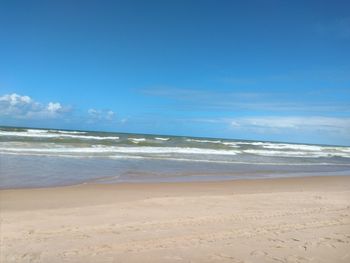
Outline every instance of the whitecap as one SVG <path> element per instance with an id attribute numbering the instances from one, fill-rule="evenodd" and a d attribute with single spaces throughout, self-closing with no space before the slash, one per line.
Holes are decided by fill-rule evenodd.
<path id="1" fill-rule="evenodd" d="M 200 148 L 166 147 L 130 147 L 120 146 L 122 147 L 114 146 L 96 146 L 94 147 L 72 147 L 50 148 L 29 148 L 17 147 L 13 148 L 5 147 L 0 147 L 0 152 L 21 152 L 34 153 L 38 152 L 59 153 L 82 153 L 80 154 L 89 153 L 119 153 L 142 154 L 159 154 L 168 153 L 191 154 L 195 154 L 232 155 L 236 155 L 239 151 L 227 150 L 204 149 Z"/>
<path id="2" fill-rule="evenodd" d="M 88 132 L 74 131 L 70 131 L 56 130 L 51 130 L 51 132 L 55 132 L 63 134 L 85 134 Z"/>
<path id="3" fill-rule="evenodd" d="M 154 139 L 163 141 L 167 141 L 171 138 L 158 137 L 155 137 Z"/>
<path id="4" fill-rule="evenodd" d="M 214 140 L 216 141 L 212 140 L 208 140 L 192 139 L 186 139 L 186 141 L 191 142 L 206 143 L 223 143 L 219 140 Z"/>
<path id="5" fill-rule="evenodd" d="M 40 131 L 42 132 L 32 132 L 34 131 L 26 132 L 22 132 L 4 131 L 0 131 L 0 136 L 22 137 L 41 138 L 69 138 L 82 139 L 103 140 L 117 140 L 120 138 L 117 136 L 95 136 L 83 135 L 63 134 L 51 133 Z"/>
<path id="6" fill-rule="evenodd" d="M 132 141 L 134 143 L 139 143 L 147 140 L 144 138 L 128 138 L 128 140 Z"/>

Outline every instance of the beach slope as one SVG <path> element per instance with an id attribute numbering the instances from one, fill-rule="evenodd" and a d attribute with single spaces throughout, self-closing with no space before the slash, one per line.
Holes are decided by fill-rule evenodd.
<path id="1" fill-rule="evenodd" d="M 53 188 L 0 190 L 1 228 L 0 236 L 1 245 L 0 262 L 7 262 L 256 262 L 350 262 L 350 176 L 319 177 L 229 181 L 223 182 L 136 184 L 85 185 Z"/>

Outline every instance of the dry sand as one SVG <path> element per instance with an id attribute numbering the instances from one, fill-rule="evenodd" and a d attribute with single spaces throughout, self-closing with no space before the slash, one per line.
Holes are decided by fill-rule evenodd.
<path id="1" fill-rule="evenodd" d="M 326 177 L 275 179 L 201 183 L 90 185 L 37 189 L 0 190 L 1 223 L 1 262 L 195 262 L 350 262 L 350 176 Z"/>

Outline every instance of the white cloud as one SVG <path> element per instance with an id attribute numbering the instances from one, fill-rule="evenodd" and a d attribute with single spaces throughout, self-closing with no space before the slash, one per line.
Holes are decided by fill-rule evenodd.
<path id="1" fill-rule="evenodd" d="M 83 111 L 80 109 L 70 107 L 59 102 L 52 101 L 47 103 L 37 101 L 29 96 L 14 93 L 10 94 L 0 95 L 0 118 L 3 125 L 25 125 L 39 123 L 44 126 L 48 123 L 52 123 L 57 121 L 58 124 L 63 121 L 65 123 L 98 124 L 96 123 L 113 124 L 118 123 L 115 112 L 111 110 L 102 110 L 91 108 L 87 111 Z M 119 122 L 123 124 L 123 121 Z"/>
<path id="2" fill-rule="evenodd" d="M 116 115 L 113 111 L 109 110 L 108 112 L 107 110 L 106 117 L 107 120 L 112 120 L 115 116 Z"/>
<path id="3" fill-rule="evenodd" d="M 0 98 L 0 102 L 8 102 L 9 105 L 14 106 L 22 104 L 28 104 L 32 103 L 32 99 L 28 96 L 21 96 L 17 94 L 13 93 L 14 94 L 7 94 L 1 97 Z"/>
<path id="4" fill-rule="evenodd" d="M 103 110 L 99 110 L 91 108 L 91 109 L 88 110 L 88 115 L 89 117 L 88 122 L 105 121 L 111 121 L 115 118 L 116 114 L 116 113 L 110 110 L 105 111 Z"/>
<path id="5" fill-rule="evenodd" d="M 237 118 L 229 120 L 231 127 L 235 129 L 245 129 L 258 131 L 263 132 L 282 132 L 287 130 L 292 131 L 301 130 L 299 131 L 330 132 L 346 134 L 349 134 L 350 128 L 350 117 L 325 117 L 313 116 L 309 117 L 305 116 L 296 117 L 290 116 L 285 117 L 275 116 L 270 116 L 268 117 L 253 117 Z"/>
<path id="6" fill-rule="evenodd" d="M 49 102 L 47 105 L 33 100 L 33 99 L 28 96 L 14 93 L 12 94 L 6 94 L 0 97 L 0 116 L 5 116 L 18 119 L 36 119 L 57 118 L 66 112 L 70 111 L 69 107 L 63 107 L 60 103 L 56 102 Z"/>
<path id="7" fill-rule="evenodd" d="M 99 113 L 100 112 L 94 109 L 90 109 L 89 108 L 88 113 L 90 117 L 94 117 L 98 116 Z"/>
<path id="8" fill-rule="evenodd" d="M 60 103 L 54 103 L 50 102 L 47 107 L 47 110 L 53 113 L 58 112 L 63 109 L 62 108 L 62 107 Z"/>
<path id="9" fill-rule="evenodd" d="M 288 112 L 292 113 L 297 112 L 312 112 L 315 114 L 322 114 L 325 112 L 350 112 L 350 106 L 349 102 L 344 100 L 339 100 L 339 96 L 343 94 L 347 96 L 346 90 L 339 89 L 325 90 L 318 90 L 316 95 L 314 90 L 303 93 L 297 100 L 291 94 L 281 91 L 270 92 L 249 90 L 243 92 L 216 90 L 194 89 L 174 88 L 165 86 L 161 87 L 150 88 L 142 90 L 143 94 L 148 96 L 164 98 L 177 103 L 169 103 L 166 107 L 177 110 L 198 111 L 243 111 Z M 326 72 L 322 75 L 327 75 L 330 79 L 333 72 Z M 338 77 L 348 80 L 345 76 L 333 73 Z"/>
<path id="10" fill-rule="evenodd" d="M 120 123 L 124 124 L 128 122 L 128 118 L 122 118 L 120 121 Z"/>

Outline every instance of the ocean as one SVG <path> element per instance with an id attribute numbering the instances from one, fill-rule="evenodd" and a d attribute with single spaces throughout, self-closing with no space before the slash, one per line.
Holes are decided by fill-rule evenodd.
<path id="1" fill-rule="evenodd" d="M 0 188 L 40 187 L 70 185 L 86 183 L 157 182 L 175 182 L 265 178 L 324 175 L 350 175 L 350 147 L 271 142 L 173 136 L 102 132 L 7 127 L 0 127 Z"/>

